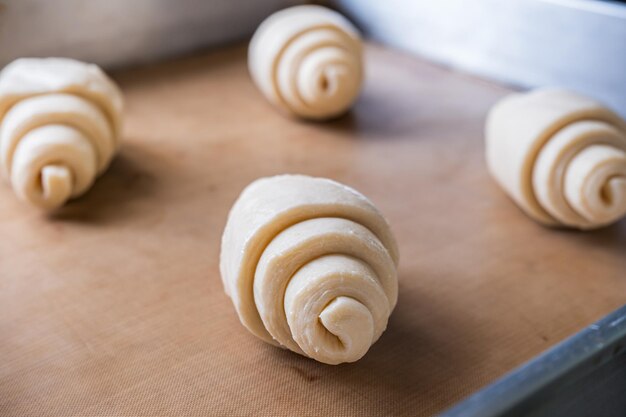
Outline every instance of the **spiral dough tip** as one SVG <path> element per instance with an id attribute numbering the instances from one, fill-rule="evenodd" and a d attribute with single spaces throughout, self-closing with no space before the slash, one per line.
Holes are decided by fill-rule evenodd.
<path id="1" fill-rule="evenodd" d="M 359 33 L 351 23 L 337 12 L 320 6 L 305 5 L 287 8 L 272 15 L 261 24 L 255 33 L 249 47 L 249 70 L 256 85 L 272 103 L 287 112 L 303 118 L 312 119 L 328 119 L 344 113 L 353 103 L 360 91 L 363 76 L 362 47 Z"/>
<path id="2" fill-rule="evenodd" d="M 7 65 L 0 75 L 0 165 L 5 176 L 11 184 L 18 196 L 36 206 L 46 209 L 55 209 L 71 198 L 78 197 L 89 189 L 96 177 L 105 171 L 119 146 L 123 100 L 120 90 L 97 66 L 63 58 L 24 58 Z"/>
<path id="3" fill-rule="evenodd" d="M 63 204 L 71 196 L 72 188 L 72 177 L 71 173 L 67 167 L 59 165 L 47 165 L 41 171 L 43 195 L 44 199 L 48 201 L 53 201 L 51 205 L 55 206 Z"/>
<path id="4" fill-rule="evenodd" d="M 613 112 L 591 99 L 568 91 L 552 89 L 541 89 L 529 93 L 513 95 L 496 104 L 489 114 L 486 128 L 487 160 L 491 173 L 508 194 L 529 216 L 546 225 L 571 227 L 585 230 L 601 227 L 617 221 L 626 214 L 626 122 Z"/>
<path id="5" fill-rule="evenodd" d="M 330 180 L 296 175 L 286 175 L 257 180 L 245 189 L 231 210 L 222 240 L 220 267 L 225 289 L 232 299 L 241 321 L 252 333 L 269 343 L 275 344 L 328 364 L 353 362 L 361 358 L 385 330 L 389 316 L 397 301 L 397 245 L 387 222 L 369 200 L 355 190 Z"/>

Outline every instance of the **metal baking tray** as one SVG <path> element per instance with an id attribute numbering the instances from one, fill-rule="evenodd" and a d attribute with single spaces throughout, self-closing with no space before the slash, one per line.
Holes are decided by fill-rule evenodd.
<path id="1" fill-rule="evenodd" d="M 476 0 L 470 2 L 461 0 L 418 1 L 414 0 L 332 0 L 333 4 L 350 17 L 368 36 L 388 45 L 414 53 L 447 66 L 522 88 L 549 86 L 565 87 L 596 98 L 626 117 L 626 5 L 622 2 L 590 0 Z"/>
<path id="2" fill-rule="evenodd" d="M 557 417 L 561 416 L 574 417 L 626 417 L 626 412 L 626 305 L 532 360 L 493 384 L 473 395 L 442 414 L 439 417 Z"/>

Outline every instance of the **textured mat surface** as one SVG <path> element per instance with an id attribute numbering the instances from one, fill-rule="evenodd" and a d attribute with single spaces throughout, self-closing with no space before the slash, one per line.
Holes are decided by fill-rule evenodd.
<path id="1" fill-rule="evenodd" d="M 482 122 L 489 107 L 508 90 L 376 47 L 368 48 L 368 82 L 353 111 L 338 121 L 321 125 L 295 122 L 276 113 L 254 88 L 246 72 L 244 48 L 235 48 L 116 74 L 127 95 L 128 109 L 125 142 L 121 154 L 89 193 L 49 218 L 19 203 L 5 184 L 0 187 L 0 416 L 150 416 L 433 415 L 626 302 L 626 222 L 587 234 L 544 229 L 526 218 L 488 177 L 483 158 Z M 400 298 L 386 333 L 359 363 L 332 367 L 263 344 L 245 331 L 222 287 L 218 269 L 219 242 L 228 210 L 243 187 L 257 177 L 287 172 L 326 176 L 351 185 L 370 197 L 390 220 L 400 244 Z"/>

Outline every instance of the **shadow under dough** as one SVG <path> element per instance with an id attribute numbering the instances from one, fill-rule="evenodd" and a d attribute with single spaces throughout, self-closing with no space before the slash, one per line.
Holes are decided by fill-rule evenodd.
<path id="1" fill-rule="evenodd" d="M 451 398 L 442 397 L 442 393 L 432 396 L 432 403 L 428 404 L 411 402 L 411 399 L 430 398 L 424 393 L 449 382 L 452 374 L 457 382 L 463 379 L 464 374 L 474 372 L 469 364 L 481 363 L 481 350 L 470 347 L 462 341 L 470 338 L 467 331 L 480 327 L 466 322 L 469 316 L 458 316 L 435 300 L 430 300 L 416 292 L 403 287 L 401 282 L 398 303 L 390 319 L 387 329 L 366 355 L 357 362 L 333 366 L 321 364 L 288 351 L 274 348 L 268 348 L 271 362 L 294 371 L 294 376 L 303 383 L 320 383 L 320 389 L 335 390 L 342 386 L 342 392 L 360 392 L 358 400 L 354 399 L 363 412 L 375 415 L 389 415 L 410 414 L 416 410 L 441 410 L 464 395 L 462 389 L 446 391 L 452 394 Z"/>
<path id="2" fill-rule="evenodd" d="M 54 221 L 62 221 L 96 223 L 106 223 L 135 215 L 139 211 L 144 214 L 144 210 L 139 210 L 137 206 L 143 200 L 149 199 L 156 194 L 158 187 L 158 181 L 156 176 L 148 167 L 158 166 L 158 163 L 150 161 L 155 156 L 144 151 L 140 147 L 125 142 L 119 153 L 113 160 L 107 171 L 102 174 L 87 193 L 77 199 L 71 200 L 64 206 L 49 214 L 49 218 Z"/>
<path id="3" fill-rule="evenodd" d="M 351 108 L 347 112 L 340 116 L 321 123 L 315 121 L 317 127 L 323 130 L 330 130 L 354 138 L 377 140 L 392 140 L 418 136 L 421 125 L 417 123 L 419 111 L 413 109 L 410 115 L 403 106 L 403 102 L 396 97 L 390 97 L 382 91 L 364 91 Z"/>
<path id="4" fill-rule="evenodd" d="M 579 240 L 585 244 L 590 246 L 599 247 L 604 250 L 620 254 L 626 254 L 626 217 L 615 223 L 593 230 L 581 231 L 576 229 L 562 228 L 555 228 L 554 230 L 565 235 L 569 238 Z"/>

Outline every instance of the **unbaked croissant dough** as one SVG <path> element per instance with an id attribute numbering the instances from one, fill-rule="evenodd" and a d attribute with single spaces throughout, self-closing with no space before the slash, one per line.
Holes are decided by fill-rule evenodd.
<path id="1" fill-rule="evenodd" d="M 0 165 L 18 196 L 36 206 L 46 209 L 53 209 L 62 205 L 70 198 L 77 197 L 89 189 L 96 177 L 107 168 L 119 145 L 123 102 L 121 93 L 118 88 L 97 66 L 63 58 L 23 58 L 10 63 L 0 74 Z"/>
<path id="2" fill-rule="evenodd" d="M 593 100 L 568 91 L 552 89 L 545 89 L 523 94 L 514 94 L 497 103 L 489 113 L 486 128 L 486 156 L 491 173 L 504 189 L 529 216 L 546 225 L 558 225 L 582 229 L 592 229 L 614 222 L 626 214 L 626 123 L 617 115 Z"/>
<path id="3" fill-rule="evenodd" d="M 328 364 L 356 361 L 363 356 L 386 328 L 387 320 L 397 301 L 397 274 L 398 250 L 388 223 L 368 199 L 353 189 L 330 180 L 297 175 L 285 175 L 256 180 L 244 190 L 231 210 L 222 240 L 220 268 L 225 290 L 232 299 L 241 321 L 253 334 L 266 341 Z"/>
<path id="4" fill-rule="evenodd" d="M 359 33 L 350 22 L 338 13 L 320 6 L 306 5 L 292 7 L 278 12 L 266 19 L 259 27 L 252 38 L 249 48 L 249 70 L 256 85 L 271 102 L 289 113 L 308 119 L 325 119 L 340 115 L 348 109 L 356 98 L 360 90 L 362 79 L 362 48 Z"/>

